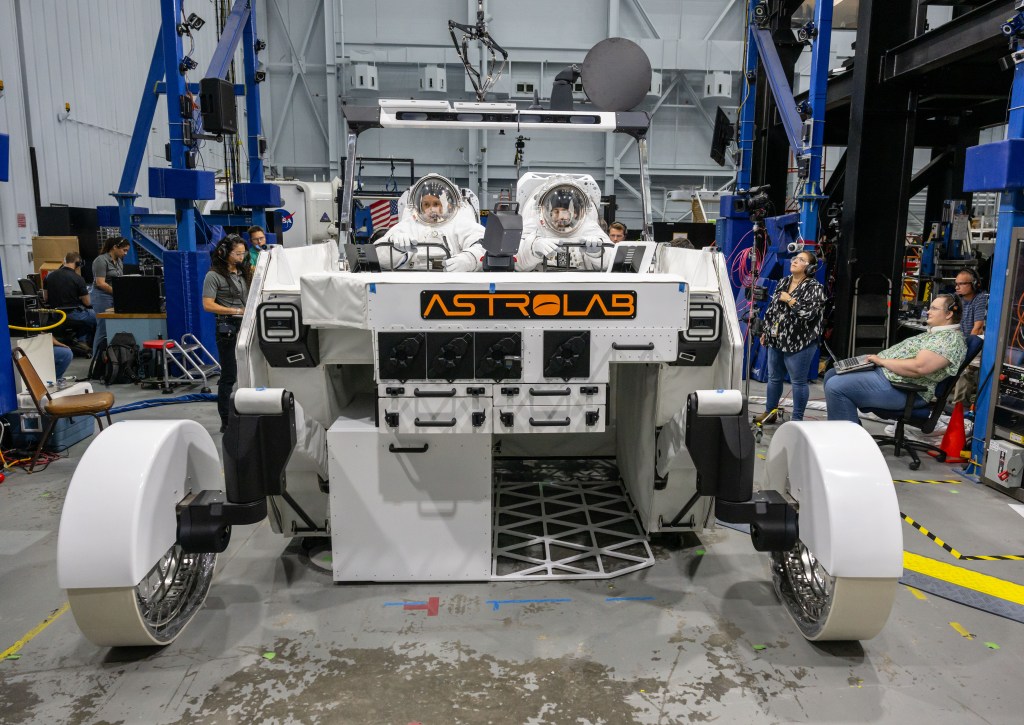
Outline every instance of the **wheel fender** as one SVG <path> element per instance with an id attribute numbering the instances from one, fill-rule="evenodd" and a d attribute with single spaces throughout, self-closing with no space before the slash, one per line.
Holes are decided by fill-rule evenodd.
<path id="1" fill-rule="evenodd" d="M 899 506 L 889 469 L 876 443 L 860 425 L 844 421 L 798 422 L 790 421 L 779 427 L 772 439 L 766 458 L 767 487 L 789 494 L 799 505 L 799 534 L 802 541 L 831 575 L 838 577 L 896 578 L 901 577 L 903 541 Z"/>
<path id="2" fill-rule="evenodd" d="M 187 494 L 205 489 L 223 490 L 223 474 L 217 450 L 207 430 L 192 420 L 171 421 L 123 421 L 109 427 L 96 437 L 84 454 L 70 481 L 60 520 L 58 539 L 58 584 L 65 589 L 135 586 L 176 541 L 176 507 Z"/>

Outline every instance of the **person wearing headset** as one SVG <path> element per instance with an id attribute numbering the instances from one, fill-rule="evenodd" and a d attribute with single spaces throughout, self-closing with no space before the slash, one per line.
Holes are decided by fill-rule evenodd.
<path id="1" fill-rule="evenodd" d="M 225 431 L 228 419 L 230 396 L 237 378 L 237 362 L 234 350 L 252 279 L 252 267 L 246 263 L 247 255 L 246 244 L 240 236 L 232 234 L 223 238 L 213 250 L 210 270 L 205 275 L 203 287 L 203 309 L 216 315 L 216 342 L 221 369 L 218 385 L 218 410 L 221 420 L 221 433 Z"/>
<path id="2" fill-rule="evenodd" d="M 963 310 L 960 322 L 961 330 L 965 336 L 984 334 L 989 300 L 989 294 L 983 290 L 978 275 L 973 269 L 964 268 L 957 273 L 955 281 L 955 292 L 959 295 Z M 967 367 L 958 380 L 951 395 L 951 400 L 969 405 L 977 398 L 980 366 L 977 360 L 973 364 Z"/>
<path id="3" fill-rule="evenodd" d="M 893 387 L 893 382 L 908 382 L 924 386 L 926 390 L 916 394 L 915 407 L 924 406 L 933 400 L 937 383 L 957 372 L 966 355 L 966 340 L 960 329 L 962 307 L 956 295 L 947 293 L 938 295 L 933 299 L 927 313 L 927 331 L 898 343 L 874 355 L 869 355 L 867 360 L 877 366 L 873 369 L 837 374 L 835 369 L 829 370 L 824 381 L 828 420 L 845 420 L 860 423 L 858 409 L 875 408 L 890 410 L 904 409 L 908 394 Z"/>
<path id="4" fill-rule="evenodd" d="M 61 267 L 49 273 L 43 281 L 43 293 L 44 299 L 49 307 L 63 310 L 69 319 L 68 328 L 73 331 L 80 347 L 84 350 L 90 347 L 97 328 L 97 319 L 95 313 L 91 308 L 88 288 L 79 271 L 84 263 L 79 252 L 70 251 L 65 256 Z"/>
<path id="5" fill-rule="evenodd" d="M 957 273 L 955 281 L 955 292 L 960 298 L 963 309 L 960 325 L 964 335 L 980 335 L 984 333 L 985 323 L 989 301 L 989 294 L 982 290 L 980 280 L 975 270 L 964 268 Z"/>
<path id="6" fill-rule="evenodd" d="M 761 344 L 767 348 L 768 376 L 765 411 L 753 421 L 760 425 L 777 422 L 778 407 L 787 371 L 791 381 L 793 404 L 792 421 L 802 420 L 809 396 L 808 373 L 822 331 L 826 298 L 823 288 L 814 277 L 819 263 L 813 252 L 801 251 L 790 259 L 790 274 L 779 281 L 765 313 Z"/>

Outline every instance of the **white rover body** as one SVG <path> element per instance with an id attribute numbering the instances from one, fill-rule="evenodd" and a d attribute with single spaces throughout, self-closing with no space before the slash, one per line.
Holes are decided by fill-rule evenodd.
<path id="1" fill-rule="evenodd" d="M 612 577 L 654 564 L 646 538 L 652 533 L 700 530 L 714 519 L 750 523 L 754 548 L 771 553 L 776 590 L 809 640 L 872 638 L 886 622 L 903 565 L 898 505 L 885 461 L 867 432 L 850 423 L 790 422 L 779 428 L 769 448 L 763 491 L 752 493 L 754 444 L 740 387 L 741 332 L 720 254 L 639 244 L 633 272 L 477 273 L 357 271 L 327 242 L 261 254 L 237 346 L 240 382 L 224 443 L 225 482 L 210 435 L 195 422 L 122 422 L 101 433 L 86 452 L 70 484 L 60 529 L 58 573 L 78 624 L 89 639 L 100 645 L 151 645 L 172 642 L 206 599 L 217 551 L 223 551 L 232 526 L 268 518 L 282 535 L 330 537 L 335 581 L 452 581 Z M 375 125 L 402 125 L 400 114 L 383 102 Z M 615 130 L 616 114 L 589 113 L 600 130 Z M 509 128 L 531 128 L 524 119 L 503 120 Z M 529 112 L 534 119 L 558 112 Z"/>

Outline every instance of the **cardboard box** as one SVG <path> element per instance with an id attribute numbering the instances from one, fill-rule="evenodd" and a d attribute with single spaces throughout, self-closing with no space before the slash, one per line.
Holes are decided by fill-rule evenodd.
<path id="1" fill-rule="evenodd" d="M 80 248 L 78 238 L 74 236 L 34 236 L 32 240 L 34 272 L 39 273 L 43 264 L 54 263 L 59 267 L 63 262 L 65 255 L 71 251 L 79 252 Z"/>
<path id="2" fill-rule="evenodd" d="M 63 264 L 52 262 L 45 262 L 39 266 L 37 270 L 40 276 L 40 282 L 45 289 L 45 281 L 48 274 L 60 268 Z"/>

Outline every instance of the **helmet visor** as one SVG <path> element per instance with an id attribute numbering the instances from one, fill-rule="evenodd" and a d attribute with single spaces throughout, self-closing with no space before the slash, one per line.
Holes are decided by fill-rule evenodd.
<path id="1" fill-rule="evenodd" d="M 460 195 L 456 187 L 451 182 L 444 178 L 436 175 L 430 175 L 418 181 L 411 191 L 409 201 L 413 216 L 418 222 L 433 226 L 439 225 L 447 222 L 453 218 L 460 204 Z"/>
<path id="2" fill-rule="evenodd" d="M 561 236 L 568 236 L 576 232 L 584 221 L 589 202 L 585 193 L 575 185 L 569 184 L 559 184 L 546 191 L 540 201 L 542 223 L 553 232 Z"/>

